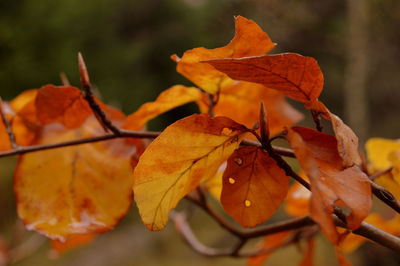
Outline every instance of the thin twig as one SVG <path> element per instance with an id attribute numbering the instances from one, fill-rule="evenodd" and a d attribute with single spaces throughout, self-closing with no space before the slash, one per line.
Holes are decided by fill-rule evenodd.
<path id="1" fill-rule="evenodd" d="M 312 113 L 313 120 L 316 126 L 316 129 L 320 132 L 322 132 L 323 128 L 321 124 L 321 120 L 320 113 L 318 111 L 312 110 L 311 111 L 311 115 Z"/>
<path id="2" fill-rule="evenodd" d="M 214 100 L 214 95 L 213 95 L 209 93 L 207 93 L 208 101 L 208 112 L 211 117 L 214 117 L 215 116 L 214 111 L 215 110 L 213 110 L 216 103 Z"/>
<path id="3" fill-rule="evenodd" d="M 368 179 L 369 183 L 370 183 L 373 194 L 387 205 L 397 212 L 400 213 L 400 202 L 397 200 L 393 194 L 383 187 Z"/>
<path id="4" fill-rule="evenodd" d="M 381 176 L 382 175 L 383 175 L 392 171 L 393 167 L 394 166 L 391 166 L 385 169 L 375 173 L 369 176 L 369 179 L 373 181 L 375 179 Z"/>
<path id="5" fill-rule="evenodd" d="M 22 243 L 18 246 L 10 250 L 10 260 L 12 264 L 16 263 L 30 256 L 36 252 L 41 246 L 47 242 L 47 238 L 39 234 L 35 233 L 29 239 Z"/>
<path id="6" fill-rule="evenodd" d="M 106 115 L 102 110 L 99 105 L 96 101 L 94 97 L 92 92 L 92 88 L 89 77 L 87 69 L 81 53 L 78 53 L 79 68 L 80 74 L 81 83 L 85 93 L 84 92 L 84 97 L 87 102 L 94 113 L 96 118 L 105 130 L 109 129 L 113 134 L 118 135 L 121 133 L 118 127 L 117 127 L 108 119 L 107 119 Z"/>
<path id="7" fill-rule="evenodd" d="M 1 118 L 6 130 L 11 146 L 14 149 L 18 149 L 19 147 L 16 143 L 16 139 L 11 127 L 4 110 L 4 106 L 2 98 L 0 96 L 0 112 Z"/>

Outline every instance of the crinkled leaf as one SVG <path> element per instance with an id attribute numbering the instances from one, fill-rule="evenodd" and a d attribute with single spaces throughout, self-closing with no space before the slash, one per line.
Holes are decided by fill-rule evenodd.
<path id="1" fill-rule="evenodd" d="M 317 222 L 328 239 L 334 244 L 338 244 L 338 234 L 331 216 L 334 212 L 335 207 L 349 212 L 346 217 L 347 224 L 350 229 L 354 229 L 358 228 L 362 221 L 369 213 L 371 205 L 371 189 L 368 181 L 368 177 L 359 169 L 355 166 L 347 168 L 342 167 L 343 164 L 337 150 L 337 140 L 332 136 L 309 129 L 300 127 L 296 127 L 289 130 L 288 134 L 290 141 L 291 148 L 293 149 L 301 167 L 308 176 L 310 181 L 312 194 L 310 212 L 311 218 Z"/>
<path id="2" fill-rule="evenodd" d="M 175 55 L 171 57 L 177 64 L 177 71 L 190 80 L 195 84 L 207 92 L 214 94 L 218 92 L 219 88 L 231 83 L 233 81 L 222 73 L 216 70 L 211 66 L 207 64 L 201 63 L 201 61 L 216 58 L 234 58 L 250 56 L 262 55 L 270 51 L 275 45 L 270 39 L 266 33 L 262 31 L 258 25 L 253 21 L 240 16 L 235 18 L 235 37 L 229 44 L 223 47 L 214 49 L 207 49 L 202 47 L 193 49 L 185 52 L 181 59 Z"/>
<path id="3" fill-rule="evenodd" d="M 228 160 L 228 164 L 223 176 L 223 187 L 221 197 L 221 202 L 226 212 L 232 215 L 234 219 L 244 227 L 253 227 L 267 220 L 279 208 L 286 196 L 288 188 L 289 178 L 281 168 L 277 165 L 276 161 L 260 148 L 247 146 L 239 149 L 234 152 Z"/>
<path id="4" fill-rule="evenodd" d="M 191 87 L 186 87 L 182 85 L 176 85 L 161 93 L 154 102 L 149 102 L 144 104 L 135 112 L 129 116 L 123 126 L 123 128 L 131 130 L 140 130 L 148 121 L 161 114 L 172 109 L 190 102 L 196 101 L 201 99 L 201 92 L 197 88 Z"/>
<path id="5" fill-rule="evenodd" d="M 183 197 L 194 189 L 203 181 L 214 176 L 220 166 L 233 152 L 237 148 L 241 135 L 246 131 L 245 127 L 225 117 L 212 118 L 208 115 L 193 115 L 180 120 L 166 128 L 149 146 L 140 158 L 134 173 L 134 184 L 133 188 L 136 202 L 143 222 L 149 230 L 156 231 L 163 229 L 167 222 L 169 211 L 174 208 Z"/>
<path id="6" fill-rule="evenodd" d="M 93 143 L 35 152 L 21 156 L 16 169 L 14 180 L 14 189 L 16 194 L 18 214 L 24 222 L 28 229 L 33 229 L 53 239 L 63 240 L 73 234 L 83 234 L 106 231 L 112 229 L 126 213 L 131 203 L 133 176 L 130 160 L 135 151 L 135 147 L 127 144 L 123 138 L 99 143 Z M 82 127 L 74 130 L 68 129 L 59 124 L 52 124 L 45 126 L 38 144 L 56 143 L 105 134 L 93 116 Z"/>
<path id="7" fill-rule="evenodd" d="M 324 81 L 323 75 L 317 61 L 313 58 L 291 53 L 286 54 L 268 55 L 231 59 L 230 58 L 205 60 L 203 61 L 210 64 L 220 71 L 226 74 L 233 79 L 257 83 L 262 84 L 271 89 L 279 90 L 289 97 L 302 102 L 309 102 L 318 98 L 322 90 Z"/>
<path id="8" fill-rule="evenodd" d="M 246 82 L 235 82 L 230 85 L 221 88 L 218 98 L 218 102 L 213 108 L 215 115 L 229 117 L 242 124 L 251 127 L 258 121 L 260 106 L 260 102 L 263 100 L 268 116 L 270 134 L 275 134 L 281 131 L 286 127 L 291 126 L 303 119 L 303 115 L 291 106 L 285 99 L 284 95 L 277 91 L 269 89 L 262 85 Z M 197 102 L 202 112 L 204 113 L 208 112 L 207 96 L 204 96 L 202 101 Z"/>
<path id="9" fill-rule="evenodd" d="M 331 121 L 337 142 L 339 155 L 340 155 L 343 161 L 343 167 L 349 167 L 355 165 L 353 164 L 360 165 L 361 161 L 360 155 L 358 149 L 358 138 L 352 130 L 352 129 L 345 124 L 343 122 L 339 117 L 329 111 L 323 103 L 317 100 L 314 101 L 307 104 L 306 103 L 306 107 L 315 111 L 321 114 L 322 116 Z"/>

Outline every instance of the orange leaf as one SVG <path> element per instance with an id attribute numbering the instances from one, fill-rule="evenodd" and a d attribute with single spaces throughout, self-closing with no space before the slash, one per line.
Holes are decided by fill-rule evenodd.
<path id="1" fill-rule="evenodd" d="M 400 150 L 400 141 L 396 140 L 387 139 L 381 138 L 371 138 L 366 142 L 365 147 L 367 154 L 368 159 L 372 164 L 375 170 L 379 171 L 387 168 L 393 164 L 389 159 L 389 154 L 394 151 Z"/>
<path id="2" fill-rule="evenodd" d="M 285 98 L 282 93 L 274 90 L 271 90 L 262 85 L 246 82 L 236 82 L 232 84 L 221 88 L 219 95 L 218 102 L 213 109 L 216 116 L 227 116 L 248 127 L 252 127 L 258 120 L 259 116 L 260 102 L 263 101 L 268 115 L 270 133 L 275 134 L 282 131 L 286 127 L 291 126 L 303 119 L 303 115 L 286 102 Z M 201 111 L 204 113 L 208 112 L 207 96 L 205 95 L 202 101 L 197 101 Z"/>
<path id="3" fill-rule="evenodd" d="M 233 79 L 263 84 L 269 88 L 281 91 L 287 96 L 299 101 L 305 102 L 309 102 L 318 98 L 322 90 L 324 81 L 322 73 L 318 65 L 317 61 L 313 58 L 291 53 L 285 53 L 287 54 L 269 55 L 232 59 L 219 59 L 203 60 L 213 66 L 218 70 L 226 74 Z"/>
<path id="4" fill-rule="evenodd" d="M 126 144 L 125 140 L 119 139 L 98 143 L 94 143 L 36 152 L 27 154 L 20 157 L 14 176 L 14 189 L 16 194 L 18 214 L 24 222 L 28 229 L 33 229 L 53 239 L 63 240 L 73 234 L 82 234 L 102 232 L 112 229 L 126 213 L 131 203 L 133 176 L 130 160 L 135 151 L 135 147 Z M 49 124 L 43 128 L 43 132 L 38 144 L 46 144 L 102 135 L 103 130 L 92 115 L 82 127 L 74 130 L 68 129 L 59 124 Z"/>
<path id="5" fill-rule="evenodd" d="M 122 127 L 126 129 L 133 130 L 140 130 L 148 121 L 161 114 L 172 109 L 185 104 L 191 102 L 201 99 L 201 92 L 197 88 L 191 87 L 186 87 L 182 85 L 175 85 L 161 93 L 154 102 L 149 102 L 144 104 L 134 113 L 127 117 L 126 121 Z"/>
<path id="6" fill-rule="evenodd" d="M 343 254 L 339 247 L 335 246 L 335 252 L 339 266 L 351 266 L 351 264 Z"/>
<path id="7" fill-rule="evenodd" d="M 7 133 L 5 126 L 1 118 L 0 120 L 0 151 L 3 151 L 11 149 L 11 145 L 8 134 Z"/>
<path id="8" fill-rule="evenodd" d="M 313 261 L 313 257 L 315 246 L 315 239 L 312 237 L 307 239 L 307 248 L 303 258 L 299 264 L 301 266 L 310 266 L 314 265 Z"/>
<path id="9" fill-rule="evenodd" d="M 231 83 L 233 81 L 222 73 L 216 70 L 211 66 L 207 64 L 201 63 L 201 61 L 216 58 L 234 58 L 250 56 L 262 55 L 270 51 L 275 45 L 270 39 L 266 33 L 264 33 L 256 23 L 243 17 L 239 16 L 235 18 L 235 37 L 229 44 L 223 47 L 214 49 L 207 49 L 202 47 L 193 49 L 185 52 L 182 59 L 175 55 L 171 57 L 177 64 L 177 71 L 208 93 L 214 94 L 218 92 L 219 88 Z"/>
<path id="10" fill-rule="evenodd" d="M 337 150 L 337 140 L 332 136 L 309 129 L 300 127 L 296 127 L 289 130 L 288 136 L 290 140 L 290 144 L 302 168 L 310 179 L 312 196 L 311 201 L 311 218 L 317 222 L 326 236 L 332 243 L 337 244 L 339 240 L 337 232 L 331 216 L 334 212 L 334 208 L 337 207 L 350 211 L 346 219 L 348 227 L 352 230 L 358 228 L 364 218 L 368 215 L 371 205 L 371 189 L 366 175 L 355 166 L 343 169 L 343 164 L 340 156 Z"/>
<path id="11" fill-rule="evenodd" d="M 203 181 L 214 176 L 220 166 L 233 152 L 237 148 L 242 134 L 247 131 L 245 127 L 225 117 L 212 118 L 208 115 L 193 115 L 180 120 L 166 128 L 149 146 L 140 158 L 134 173 L 134 184 L 133 188 L 136 201 L 142 220 L 149 230 L 156 231 L 163 229 L 167 222 L 169 211 L 174 208 L 183 197 L 194 189 Z"/>
<path id="12" fill-rule="evenodd" d="M 226 212 L 232 215 L 234 219 L 244 227 L 253 227 L 267 220 L 279 207 L 285 198 L 288 190 L 289 177 L 285 173 L 269 155 L 260 148 L 247 146 L 249 147 L 243 147 L 235 151 L 228 160 L 228 164 L 223 176 L 223 187 L 221 197 L 221 202 Z"/>
<path id="13" fill-rule="evenodd" d="M 83 124 L 85 121 L 92 113 L 90 108 L 79 89 L 69 86 L 61 86 L 47 85 L 39 89 L 35 102 L 37 112 L 37 116 L 41 124 L 44 125 L 49 123 L 58 122 L 69 128 L 76 128 Z"/>
<path id="14" fill-rule="evenodd" d="M 322 102 L 316 100 L 312 102 L 307 104 L 306 103 L 306 107 L 322 114 L 326 119 L 331 120 L 332 125 L 335 135 L 337 142 L 338 150 L 339 154 L 343 160 L 343 167 L 349 167 L 355 165 L 353 164 L 359 165 L 361 162 L 361 160 L 358 149 L 358 139 L 352 129 L 345 124 L 343 122 L 340 118 L 329 111 Z"/>
<path id="15" fill-rule="evenodd" d="M 265 253 L 262 253 L 262 254 L 249 257 L 247 264 L 249 266 L 259 266 L 263 265 L 276 248 L 277 249 L 283 246 L 287 243 L 287 240 L 291 233 L 291 231 L 284 231 L 278 233 L 266 236 L 263 240 L 263 241 L 258 244 L 257 247 L 260 251 L 265 250 Z"/>
<path id="16" fill-rule="evenodd" d="M 97 235 L 98 234 L 81 234 L 77 235 L 71 235 L 71 236 L 67 238 L 65 242 L 62 242 L 58 240 L 50 240 L 51 245 L 52 249 L 52 253 L 56 255 L 57 257 L 61 255 L 67 251 L 86 245 L 90 243 L 94 240 Z"/>
<path id="17" fill-rule="evenodd" d="M 285 210 L 289 215 L 296 217 L 300 217 L 308 215 L 310 211 L 309 210 L 310 203 L 311 193 L 309 190 L 299 183 L 295 181 L 295 183 L 291 185 L 288 191 L 288 194 L 286 199 Z M 308 179 L 305 175 L 301 173 L 300 175 L 304 180 L 308 181 Z"/>

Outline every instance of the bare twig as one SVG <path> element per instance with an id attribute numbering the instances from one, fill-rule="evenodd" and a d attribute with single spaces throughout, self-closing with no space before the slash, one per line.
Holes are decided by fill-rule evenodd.
<path id="1" fill-rule="evenodd" d="M 385 169 L 375 173 L 369 176 L 369 179 L 373 181 L 375 179 L 381 176 L 382 175 L 383 175 L 392 171 L 393 167 L 394 166 L 391 166 Z"/>
<path id="2" fill-rule="evenodd" d="M 68 78 L 64 72 L 61 72 L 60 75 L 61 82 L 63 86 L 70 86 L 70 82 L 69 82 Z"/>
<path id="3" fill-rule="evenodd" d="M 213 109 L 216 103 L 214 100 L 214 95 L 213 95 L 209 93 L 207 93 L 208 101 L 208 112 L 211 117 L 214 117 L 215 116 L 214 111 Z"/>
<path id="4" fill-rule="evenodd" d="M 121 133 L 118 127 L 117 127 L 108 119 L 107 119 L 106 115 L 102 110 L 99 105 L 96 101 L 94 97 L 92 92 L 92 88 L 89 77 L 87 69 L 81 53 L 78 53 L 79 68 L 80 74 L 81 83 L 85 93 L 84 92 L 84 97 L 87 102 L 94 113 L 94 114 L 96 118 L 106 131 L 107 131 L 108 128 L 113 134 L 118 135 Z"/>
<path id="5" fill-rule="evenodd" d="M 380 186 L 374 182 L 369 179 L 368 178 L 369 183 L 370 183 L 373 194 L 387 205 L 397 212 L 400 213 L 400 203 L 395 197 L 395 196 L 386 189 L 384 187 Z"/>
<path id="6" fill-rule="evenodd" d="M 11 127 L 4 110 L 4 106 L 2 98 L 0 96 L 0 113 L 2 121 L 4 125 L 9 138 L 10 143 L 12 148 L 14 149 L 18 149 L 18 145 L 16 143 L 16 139 Z"/>
<path id="7" fill-rule="evenodd" d="M 22 243 L 18 246 L 10 250 L 10 259 L 11 263 L 16 263 L 30 256 L 36 252 L 42 245 L 46 243 L 47 239 L 47 238 L 39 234 L 35 233 L 29 239 Z"/>
<path id="8" fill-rule="evenodd" d="M 311 111 L 311 112 L 313 119 L 314 122 L 317 130 L 320 132 L 322 132 L 323 128 L 321 124 L 321 120 L 320 113 L 318 111 L 312 110 Z"/>

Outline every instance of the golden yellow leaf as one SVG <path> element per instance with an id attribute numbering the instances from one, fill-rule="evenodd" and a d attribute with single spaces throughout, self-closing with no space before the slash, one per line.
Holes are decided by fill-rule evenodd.
<path id="1" fill-rule="evenodd" d="M 367 154 L 368 159 L 372 164 L 375 170 L 382 170 L 392 165 L 388 157 L 390 152 L 397 150 L 400 150 L 400 143 L 399 141 L 381 138 L 371 138 L 366 142 L 365 146 Z"/>
<path id="2" fill-rule="evenodd" d="M 167 222 L 169 211 L 174 208 L 183 197 L 194 189 L 203 181 L 214 176 L 220 166 L 233 152 L 237 147 L 240 141 L 242 133 L 246 131 L 245 127 L 225 117 L 212 118 L 208 115 L 193 115 L 180 120 L 166 128 L 148 147 L 140 158 L 134 172 L 134 184 L 133 188 L 136 202 L 143 222 L 149 230 L 156 231 L 163 229 Z"/>
<path id="3" fill-rule="evenodd" d="M 235 37 L 229 44 L 223 47 L 214 49 L 208 49 L 201 47 L 186 51 L 181 59 L 177 55 L 173 55 L 172 58 L 177 64 L 177 71 L 208 93 L 214 94 L 218 92 L 219 88 L 232 83 L 231 79 L 221 72 L 220 72 L 210 65 L 200 62 L 202 61 L 214 58 L 234 58 L 252 56 L 262 55 L 270 51 L 275 45 L 270 39 L 266 33 L 262 31 L 260 27 L 253 21 L 240 16 L 235 18 Z"/>
<path id="4" fill-rule="evenodd" d="M 113 228 L 126 213 L 131 203 L 133 178 L 133 173 L 130 160 L 135 151 L 135 147 L 127 144 L 125 140 L 120 139 L 103 142 L 87 144 L 35 152 L 24 155 L 20 157 L 15 174 L 14 188 L 16 195 L 18 213 L 28 229 L 37 231 L 53 239 L 63 240 L 73 234 L 83 234 L 108 231 Z M 60 124 L 52 124 L 45 126 L 38 144 L 45 144 L 62 142 L 100 135 L 104 132 L 92 115 L 80 128 L 74 130 L 65 128 Z"/>
<path id="5" fill-rule="evenodd" d="M 186 87 L 182 85 L 175 85 L 161 93 L 154 102 L 149 102 L 144 104 L 135 112 L 127 117 L 126 121 L 122 127 L 126 129 L 133 130 L 140 130 L 148 121 L 161 114 L 172 109 L 190 102 L 196 101 L 201 99 L 201 93 L 198 88 L 190 87 Z"/>

